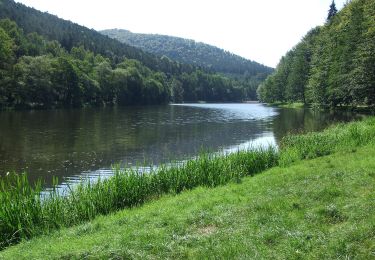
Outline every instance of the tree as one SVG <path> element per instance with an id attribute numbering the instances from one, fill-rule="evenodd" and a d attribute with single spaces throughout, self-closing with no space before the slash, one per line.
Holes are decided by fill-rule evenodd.
<path id="1" fill-rule="evenodd" d="M 104 61 L 100 63 L 94 68 L 95 80 L 99 83 L 101 91 L 102 98 L 104 102 L 110 104 L 114 103 L 116 96 L 116 94 L 112 86 L 112 70 L 111 66 L 108 61 Z"/>
<path id="2" fill-rule="evenodd" d="M 128 98 L 129 96 L 127 84 L 129 74 L 127 70 L 122 68 L 116 68 L 112 73 L 112 91 L 115 91 L 117 94 L 117 102 L 121 105 L 127 105 L 129 101 Z"/>
<path id="3" fill-rule="evenodd" d="M 7 98 L 7 90 L 9 86 L 10 80 L 9 66 L 14 58 L 14 43 L 7 33 L 0 27 L 0 109 L 2 106 L 6 106 Z"/>
<path id="4" fill-rule="evenodd" d="M 46 56 L 39 56 L 37 57 L 23 56 L 15 66 L 14 72 L 15 84 L 15 89 L 12 96 L 14 100 L 13 103 L 18 106 L 39 106 L 48 107 L 52 106 L 55 99 L 54 85 L 52 81 L 52 72 L 53 74 L 52 63 L 54 60 Z"/>
<path id="5" fill-rule="evenodd" d="M 258 94 L 262 101 L 270 102 L 283 101 L 294 102 L 304 100 L 309 105 L 321 107 L 354 106 L 375 106 L 375 100 L 375 1 L 371 0 L 350 1 L 337 16 L 334 22 L 329 22 L 324 26 L 314 29 L 293 49 L 282 58 L 274 73 L 267 78 L 259 87 Z M 331 6 L 329 20 L 337 13 L 334 0 Z"/>
<path id="6" fill-rule="evenodd" d="M 328 22 L 331 21 L 332 18 L 337 14 L 337 10 L 336 5 L 334 1 L 335 0 L 333 0 L 330 6 L 330 8 L 328 14 L 327 20 Z"/>
<path id="7" fill-rule="evenodd" d="M 5 31 L 0 27 L 0 68 L 2 68 L 6 67 L 7 64 L 13 55 L 13 51 L 14 45 L 13 41 Z"/>
<path id="8" fill-rule="evenodd" d="M 62 103 L 65 107 L 79 107 L 82 103 L 82 90 L 79 84 L 79 79 L 77 69 L 69 58 L 59 57 L 53 65 L 54 69 L 53 82 L 54 80 L 55 89 L 58 90 L 59 98 Z"/>
<path id="9" fill-rule="evenodd" d="M 183 101 L 184 89 L 183 90 L 182 84 L 179 80 L 175 79 L 173 79 L 171 83 L 172 91 L 172 101 L 175 102 L 181 102 Z"/>

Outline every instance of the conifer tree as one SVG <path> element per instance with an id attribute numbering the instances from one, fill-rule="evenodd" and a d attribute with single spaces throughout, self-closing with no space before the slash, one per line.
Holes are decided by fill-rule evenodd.
<path id="1" fill-rule="evenodd" d="M 327 21 L 331 21 L 332 18 L 337 14 L 337 10 L 336 5 L 334 0 L 333 0 L 330 6 L 329 12 L 328 14 Z"/>

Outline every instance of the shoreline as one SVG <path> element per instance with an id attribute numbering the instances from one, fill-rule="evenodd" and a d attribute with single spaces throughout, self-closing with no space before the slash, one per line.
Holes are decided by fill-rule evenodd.
<path id="1" fill-rule="evenodd" d="M 129 207 L 139 206 L 145 202 L 167 194 L 175 194 L 201 186 L 210 187 L 220 186 L 232 182 L 241 182 L 242 177 L 251 176 L 278 165 L 287 166 L 299 161 L 331 154 L 342 149 L 353 149 L 352 141 L 355 147 L 363 145 L 375 139 L 375 131 L 374 118 L 369 118 L 362 121 L 334 126 L 322 132 L 288 136 L 284 138 L 280 147 L 277 151 L 273 148 L 243 151 L 228 155 L 201 154 L 196 160 L 189 160 L 181 167 L 162 167 L 147 174 L 133 170 L 127 170 L 115 169 L 115 176 L 92 183 L 81 184 L 71 190 L 69 196 L 62 197 L 57 192 L 53 192 L 42 202 L 35 197 L 41 192 L 41 181 L 35 187 L 29 183 L 25 175 L 12 175 L 1 179 L 0 198 L 3 207 L 0 212 L 4 217 L 4 222 L 0 227 L 2 236 L 1 241 L 4 246 L 18 242 L 22 239 L 30 238 L 47 233 L 56 228 L 69 227 L 94 219 L 97 215 L 108 214 Z M 20 231 L 19 227 L 23 227 Z M 18 234 L 15 238 L 14 234 Z"/>
<path id="2" fill-rule="evenodd" d="M 0 257 L 40 257 L 45 246 L 49 246 L 49 252 L 55 256 L 70 254 L 78 258 L 86 251 L 92 256 L 94 248 L 105 242 L 94 242 L 108 240 L 108 247 L 101 249 L 99 254 L 105 258 L 115 251 L 121 252 L 133 247 L 131 255 L 141 253 L 149 256 L 170 257 L 181 257 L 163 249 L 163 241 L 169 241 L 169 235 L 182 227 L 188 232 L 198 232 L 200 240 L 192 240 L 193 246 L 203 251 L 193 251 L 184 245 L 175 249 L 200 257 L 219 254 L 221 248 L 231 257 L 238 256 L 235 252 L 249 252 L 245 244 L 267 241 L 261 255 L 271 256 L 273 251 L 269 247 L 273 245 L 286 249 L 286 256 L 296 252 L 291 239 L 283 233 L 278 235 L 277 226 L 280 221 L 287 223 L 293 222 L 290 232 L 296 228 L 305 234 L 304 238 L 310 234 L 311 240 L 300 248 L 303 256 L 335 255 L 340 251 L 339 244 L 343 238 L 349 246 L 351 239 L 359 239 L 359 234 L 344 233 L 343 229 L 334 229 L 335 236 L 330 239 L 332 225 L 348 225 L 345 231 L 359 225 L 358 219 L 361 215 L 361 234 L 371 234 L 371 216 L 364 212 L 371 212 L 369 192 L 375 183 L 370 171 L 374 166 L 375 117 L 361 121 L 333 126 L 322 132 L 290 136 L 285 138 L 277 157 L 277 165 L 245 175 L 234 175 L 224 181 L 213 174 L 226 164 L 216 165 L 224 160 L 220 157 L 212 163 L 216 158 L 202 157 L 200 167 L 190 161 L 189 178 L 194 171 L 204 173 L 201 177 L 208 176 L 206 184 L 200 184 L 178 190 L 171 191 L 143 200 L 136 200 L 133 209 L 115 210 L 107 216 L 92 216 L 88 221 L 72 222 L 70 229 L 60 225 L 60 231 L 46 230 L 29 241 L 8 248 L 0 253 Z M 250 163 L 245 160 L 246 152 L 232 157 L 230 163 L 239 162 L 240 167 L 238 173 L 250 172 L 240 168 L 247 166 L 251 169 L 264 155 Z M 350 251 L 353 256 L 369 256 L 368 245 L 371 239 L 362 243 L 359 251 Z M 95 197 L 89 196 L 91 203 L 100 198 L 108 200 L 108 191 L 120 186 L 107 185 L 106 197 Z M 147 241 L 160 248 L 153 250 L 141 247 Z M 239 238 L 228 244 L 232 232 L 240 232 Z M 273 228 L 264 240 L 261 228 Z M 137 182 L 137 176 L 128 175 L 140 187 L 146 187 L 144 182 Z M 239 212 L 247 212 L 248 203 L 257 203 L 247 214 L 243 215 Z M 166 181 L 175 175 L 165 170 L 164 175 Z M 143 189 L 132 189 L 125 198 L 140 191 Z M 220 247 L 210 248 L 213 237 Z M 310 225 L 309 219 L 317 214 L 318 220 Z M 321 239 L 330 245 L 322 251 Z M 248 240 L 254 232 L 259 233 L 260 237 Z M 84 198 L 89 194 L 83 189 L 80 194 Z M 211 209 L 209 217 L 200 213 Z M 121 183 L 122 179 L 118 176 L 114 183 Z M 244 221 L 252 221 L 248 229 Z M 326 234 L 324 239 L 318 237 L 322 232 Z M 58 204 L 63 210 L 68 204 Z M 228 206 L 231 211 L 220 211 Z M 227 168 L 223 173 L 236 168 Z M 103 189 L 97 189 L 98 196 Z M 163 186 L 166 182 L 157 182 Z M 267 222 L 258 222 L 265 218 Z M 126 236 L 118 241 L 121 235 Z M 351 206 L 345 206 L 349 201 Z M 190 218 L 198 220 L 191 222 Z M 173 230 L 168 228 L 173 224 Z M 237 250 L 231 251 L 234 246 Z M 309 248 L 311 242 L 314 246 Z M 84 210 L 85 206 L 78 209 Z"/>

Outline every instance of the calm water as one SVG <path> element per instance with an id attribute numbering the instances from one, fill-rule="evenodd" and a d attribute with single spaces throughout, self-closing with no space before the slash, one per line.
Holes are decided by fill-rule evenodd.
<path id="1" fill-rule="evenodd" d="M 52 176 L 57 176 L 61 182 L 71 181 L 84 176 L 92 176 L 109 173 L 112 164 L 119 163 L 123 165 L 132 166 L 138 163 L 158 164 L 172 160 L 183 160 L 195 156 L 203 149 L 215 152 L 221 150 L 234 150 L 246 148 L 251 144 L 276 144 L 286 133 L 293 132 L 319 130 L 336 121 L 347 121 L 360 116 L 352 113 L 337 113 L 317 112 L 301 109 L 278 109 L 264 106 L 260 104 L 186 104 L 162 106 L 90 109 L 39 111 L 22 111 L 0 112 L 0 176 L 9 171 L 27 172 L 32 180 L 41 177 L 51 184 Z"/>

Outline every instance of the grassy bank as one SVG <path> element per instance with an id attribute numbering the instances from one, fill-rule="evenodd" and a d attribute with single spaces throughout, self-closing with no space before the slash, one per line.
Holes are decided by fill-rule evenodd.
<path id="1" fill-rule="evenodd" d="M 269 103 L 270 106 L 278 107 L 283 108 L 303 108 L 307 106 L 303 103 L 297 102 L 290 103 L 280 102 L 277 102 L 273 103 Z"/>
<path id="2" fill-rule="evenodd" d="M 186 191 L 177 196 L 168 195 L 137 208 L 124 210 L 109 216 L 101 216 L 90 222 L 67 229 L 62 229 L 47 236 L 42 236 L 0 252 L 0 259 L 42 259 L 47 257 L 51 259 L 169 259 L 183 258 L 204 259 L 212 258 L 227 259 L 239 258 L 249 259 L 373 259 L 375 250 L 375 193 L 375 149 L 372 145 L 311 160 L 304 160 L 287 167 L 276 167 L 256 176 L 243 178 L 242 183 L 233 183 L 212 189 L 200 187 L 191 191 Z"/>
<path id="3" fill-rule="evenodd" d="M 12 174 L 0 180 L 0 247 L 5 247 L 16 243 L 23 239 L 28 239 L 37 235 L 44 234 L 62 227 L 69 227 L 93 219 L 99 215 L 105 215 L 126 208 L 140 205 L 147 201 L 168 193 L 175 194 L 200 186 L 213 187 L 233 181 L 238 181 L 245 176 L 251 176 L 277 164 L 278 154 L 274 148 L 238 153 L 225 156 L 210 154 L 203 154 L 196 159 L 188 161 L 182 165 L 163 166 L 146 174 L 132 169 L 123 170 L 117 169 L 114 176 L 108 179 L 100 180 L 94 183 L 84 183 L 71 189 L 68 196 L 64 196 L 57 190 L 53 190 L 45 197 L 38 196 L 43 188 L 40 182 L 34 186 L 29 183 L 26 175 L 16 175 Z"/>
<path id="4" fill-rule="evenodd" d="M 298 109 L 307 108 L 315 110 L 321 110 L 325 111 L 329 110 L 329 107 L 321 106 L 314 104 L 306 104 L 302 102 L 275 102 L 266 104 L 269 106 L 281 108 Z M 373 106 L 360 105 L 354 106 L 347 106 L 341 105 L 343 106 L 338 106 L 334 108 L 334 111 L 349 111 L 374 115 L 375 111 L 375 107 Z"/>
<path id="5" fill-rule="evenodd" d="M 99 232 L 97 236 L 104 237 L 110 232 L 109 226 L 100 233 L 101 227 L 87 221 L 95 219 L 99 215 L 106 215 L 124 208 L 140 205 L 150 200 L 170 194 L 180 193 L 199 186 L 213 187 L 231 182 L 240 183 L 243 177 L 253 175 L 278 164 L 282 168 L 276 168 L 270 172 L 279 172 L 274 177 L 271 173 L 264 174 L 276 180 L 270 183 L 263 176 L 245 180 L 251 186 L 243 188 L 244 196 L 250 200 L 263 201 L 264 193 L 254 194 L 252 181 L 272 193 L 278 177 L 284 180 L 285 172 L 295 171 L 296 178 L 304 178 L 305 174 L 320 176 L 326 174 L 323 170 L 324 158 L 313 163 L 304 160 L 337 153 L 335 161 L 329 163 L 329 169 L 339 173 L 345 164 L 341 165 L 335 162 L 341 160 L 353 168 L 360 166 L 366 172 L 374 168 L 370 159 L 374 158 L 375 150 L 370 146 L 362 148 L 370 144 L 374 145 L 375 133 L 375 117 L 363 121 L 333 127 L 321 133 L 314 133 L 298 136 L 289 136 L 283 140 L 279 152 L 273 149 L 235 153 L 227 156 L 203 155 L 196 160 L 189 161 L 183 166 L 170 168 L 164 167 L 149 174 L 144 174 L 134 171 L 117 171 L 115 177 L 92 184 L 82 185 L 72 190 L 70 196 L 63 196 L 53 193 L 42 202 L 37 195 L 41 186 L 31 187 L 27 182 L 27 177 L 11 176 L 1 180 L 0 205 L 0 236 L 4 247 L 32 237 L 49 233 L 54 230 L 72 226 L 86 222 L 87 224 L 52 234 L 56 239 L 62 234 L 66 234 L 66 246 L 76 236 L 80 237 L 79 230 L 83 228 L 82 235 L 95 241 L 87 244 L 94 246 L 96 239 L 89 234 Z M 177 207 L 168 210 L 163 204 L 167 200 L 178 201 L 178 198 L 169 198 L 149 205 L 158 205 L 160 214 L 169 214 L 170 221 L 175 224 L 175 219 L 184 218 L 180 214 L 181 208 Z M 124 222 L 124 231 L 133 232 L 148 232 L 157 232 L 157 230 L 137 230 L 137 217 L 134 217 L 133 222 Z M 193 199 L 198 205 L 185 204 L 186 210 L 212 203 L 209 198 L 202 195 L 202 203 Z M 150 229 L 159 216 L 149 217 L 150 212 L 145 215 L 134 215 L 149 221 Z M 318 204 L 314 206 L 326 206 L 327 213 L 335 217 L 337 206 Z M 368 152 L 361 166 L 354 157 L 360 149 L 361 154 Z M 293 185 L 296 190 L 302 191 L 306 185 L 293 181 L 288 185 L 291 190 Z M 85 253 L 88 247 L 74 247 L 78 250 L 75 258 Z M 226 194 L 215 195 L 215 190 L 199 189 L 198 194 L 209 192 L 218 197 Z M 118 214 L 134 214 L 147 209 L 135 209 Z M 64 247 L 55 246 L 48 244 L 57 255 Z M 121 238 L 125 245 L 132 242 L 132 235 L 128 234 L 127 238 Z M 149 254 L 162 254 L 158 250 L 150 248 Z M 107 218 L 99 218 L 103 223 L 117 217 L 112 216 Z M 135 247 L 133 253 L 142 252 L 147 249 Z M 212 233 L 209 225 L 200 232 Z M 27 243 L 13 250 L 21 250 L 31 244 Z M 311 190 L 318 189 L 318 183 L 312 183 Z M 44 238 L 33 240 L 33 244 L 48 239 Z M 259 229 L 254 226 L 254 231 L 251 226 L 246 232 L 252 232 Z M 151 244 L 152 235 L 148 243 L 145 238 L 142 242 Z M 111 245 L 106 252 L 109 253 L 113 249 Z M 346 173 L 349 182 L 351 172 Z M 216 230 L 216 224 L 212 223 L 212 229 Z M 265 208 L 274 212 L 270 205 Z M 246 184 L 240 184 L 232 187 L 241 187 Z M 225 195 L 220 203 L 225 203 Z M 120 237 L 123 233 L 113 233 Z M 301 174 L 297 172 L 296 167 L 301 170 Z M 270 231 L 270 237 L 276 235 Z M 190 195 L 194 198 L 195 191 Z M 333 183 L 323 183 L 328 186 Z M 236 232 L 236 226 L 231 226 Z M 176 228 L 180 225 L 176 221 Z M 272 243 L 277 243 L 271 238 Z M 101 244 L 95 244 L 100 248 Z M 169 225 L 167 220 L 164 224 Z"/>

